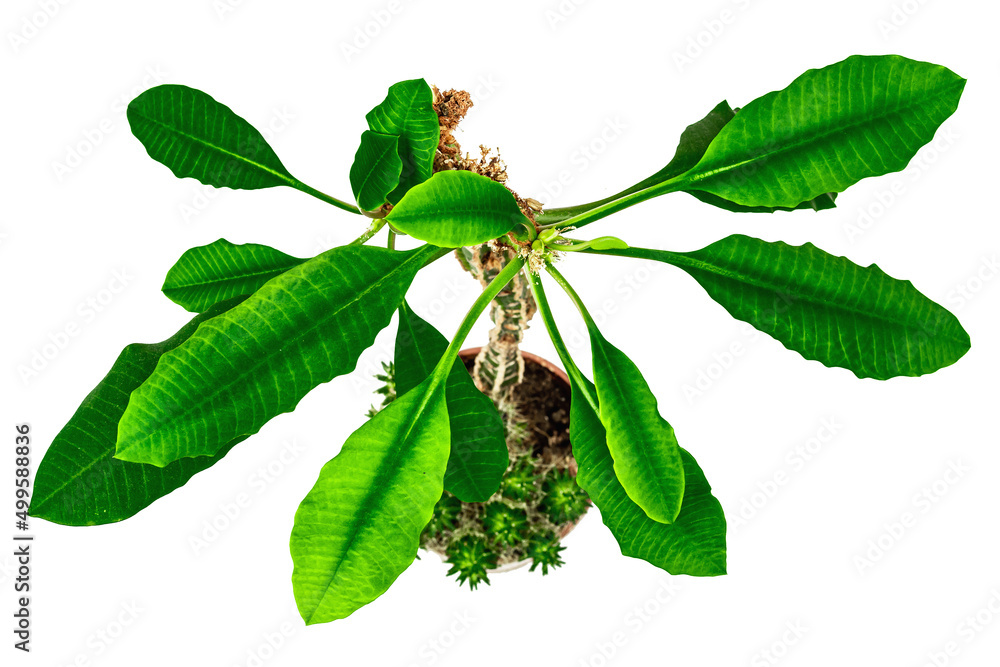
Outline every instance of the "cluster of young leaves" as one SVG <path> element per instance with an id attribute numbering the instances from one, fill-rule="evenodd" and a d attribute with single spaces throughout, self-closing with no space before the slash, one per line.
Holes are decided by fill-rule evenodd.
<path id="1" fill-rule="evenodd" d="M 433 517 L 423 535 L 422 547 L 432 542 L 445 545 L 446 559 L 452 566 L 448 574 L 458 574 L 459 584 L 468 581 L 473 589 L 477 583 L 490 583 L 486 570 L 496 566 L 501 557 L 513 553 L 521 560 L 532 559 L 531 572 L 541 565 L 543 575 L 564 563 L 558 555 L 565 548 L 560 545 L 555 528 L 574 524 L 587 510 L 590 501 L 569 470 L 557 468 L 546 471 L 537 465 L 529 453 L 515 459 L 503 476 L 499 493 L 484 503 L 458 504 L 460 513 L 456 515 L 456 498 L 446 492 L 435 508 Z M 467 556 L 473 551 L 481 557 L 470 567 Z M 480 566 L 493 563 L 480 572 Z"/>
<path id="2" fill-rule="evenodd" d="M 679 443 L 637 367 L 601 334 L 581 298 L 550 263 L 556 250 L 660 260 L 687 272 L 725 309 L 808 359 L 874 379 L 922 375 L 952 364 L 969 349 L 969 337 L 953 315 L 905 282 L 806 244 L 798 247 L 735 234 L 694 252 L 633 248 L 616 239 L 568 240 L 561 235 L 566 227 L 580 229 L 614 212 L 668 192 L 686 192 L 709 204 L 739 213 L 831 208 L 838 194 L 859 180 L 901 170 L 957 107 L 965 81 L 946 68 L 895 56 L 857 56 L 803 74 L 784 89 L 766 94 L 735 112 L 725 101 L 683 133 L 675 156 L 662 170 L 617 195 L 581 206 L 543 211 L 531 225 L 506 187 L 467 171 L 430 172 L 437 131 L 431 128 L 431 91 L 423 80 L 398 83 L 372 112 L 350 175 L 358 207 L 325 194 L 292 176 L 257 130 L 207 94 L 180 85 L 158 86 L 141 94 L 127 108 L 130 126 L 149 154 L 179 176 L 237 190 L 289 186 L 350 212 L 366 212 L 375 222 L 354 242 L 303 260 L 266 247 L 218 242 L 185 253 L 166 277 L 164 293 L 197 316 L 163 344 L 129 346 L 56 438 L 39 468 L 31 513 L 63 524 L 84 525 L 123 520 L 208 467 L 278 414 L 292 410 L 308 391 L 354 369 L 359 355 L 399 312 L 397 343 L 398 398 L 359 428 L 325 467 L 296 514 L 291 540 L 294 597 L 307 624 L 342 618 L 381 595 L 414 558 L 420 538 L 446 488 L 464 502 L 495 493 L 507 464 L 500 435 L 477 427 L 499 421 L 491 402 L 476 399 L 455 355 L 476 318 L 522 266 L 529 247 L 533 266 L 543 265 L 577 304 L 590 334 L 594 380 L 586 379 L 562 344 L 539 274 L 529 273 L 538 308 L 572 381 L 571 441 L 580 470 L 577 477 L 625 553 L 677 574 L 716 575 L 726 572 L 725 518 L 699 465 Z M 519 240 L 523 253 L 498 274 L 472 306 L 450 343 L 405 307 L 404 296 L 417 271 L 455 247 Z M 407 252 L 370 247 L 364 243 L 385 225 L 425 243 Z"/>

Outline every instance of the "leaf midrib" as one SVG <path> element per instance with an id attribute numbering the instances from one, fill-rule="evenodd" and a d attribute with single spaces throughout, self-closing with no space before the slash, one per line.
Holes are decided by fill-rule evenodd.
<path id="1" fill-rule="evenodd" d="M 393 218 L 390 212 L 390 220 L 398 223 L 401 218 L 404 222 L 416 219 L 434 218 L 442 213 L 479 214 L 474 217 L 468 214 L 463 220 L 454 215 L 452 219 L 460 223 L 466 223 L 472 220 L 477 222 L 482 221 L 488 224 L 492 221 L 492 215 L 509 213 L 498 207 L 477 207 L 465 205 L 467 206 L 451 206 L 439 208 L 424 207 L 418 212 L 410 212 L 404 211 Z M 512 213 L 516 210 L 520 215 L 520 210 L 512 199 L 514 207 L 508 212 Z M 439 218 L 438 223 L 443 222 Z"/>
<path id="2" fill-rule="evenodd" d="M 422 92 L 418 84 L 414 90 L 408 101 L 405 102 L 405 111 L 399 124 L 401 128 L 400 134 L 396 135 L 383 127 L 379 129 L 371 128 L 374 131 L 390 135 L 397 136 L 401 139 L 405 139 L 407 144 L 407 150 L 415 154 L 417 153 L 412 146 L 411 136 L 413 132 L 411 129 L 411 112 Z M 414 178 L 419 182 L 421 176 L 428 174 L 427 158 L 424 156 L 422 162 L 417 164 L 420 170 Z M 434 149 L 419 151 L 428 155 L 433 159 Z M 390 115 L 387 111 L 383 111 L 387 117 Z M 371 127 L 371 121 L 369 121 L 369 127 Z M 397 184 L 395 190 L 401 184 Z M 427 86 L 426 81 L 423 85 Z"/>
<path id="3" fill-rule="evenodd" d="M 196 136 L 183 131 L 178 128 L 151 117 L 138 109 L 134 109 L 134 113 L 149 122 L 177 135 L 187 139 L 194 143 L 202 145 L 268 173 L 295 188 L 299 182 L 289 174 L 276 171 L 261 163 L 257 162 Z"/>
<path id="4" fill-rule="evenodd" d="M 256 372 L 258 368 L 269 362 L 273 355 L 262 355 L 261 359 L 246 368 L 244 372 L 238 374 L 229 382 L 214 385 L 214 391 L 203 394 L 201 399 L 182 412 L 175 414 L 164 420 L 158 420 L 154 431 L 145 431 L 144 435 L 130 446 L 121 449 L 115 448 L 118 453 L 133 449 L 141 443 L 153 438 L 156 433 L 164 431 L 180 420 L 188 413 L 196 410 L 209 401 Z M 307 334 L 310 334 L 344 310 L 362 300 L 364 296 L 383 285 L 389 277 L 395 275 L 411 262 L 421 257 L 430 246 L 426 245 L 408 252 L 413 253 L 401 262 L 397 267 L 356 295 L 354 299 L 345 303 L 335 310 L 327 311 L 324 316 L 316 320 L 308 327 L 301 327 L 284 341 L 298 341 Z M 122 419 L 129 413 L 127 407 Z M 231 313 L 231 310 L 216 317 Z M 183 347 L 183 342 L 178 348 Z"/>
<path id="5" fill-rule="evenodd" d="M 633 444 L 632 453 L 634 454 L 638 453 L 638 458 L 650 469 L 655 469 L 660 461 L 653 457 L 651 451 L 648 451 L 646 447 L 633 442 L 633 438 L 629 437 L 626 439 Z M 603 374 L 605 380 L 609 379 L 614 386 L 616 394 L 621 398 L 624 397 L 624 392 L 621 383 L 619 382 L 616 374 L 612 372 Z M 633 432 L 636 431 L 643 432 L 646 430 L 639 426 L 633 416 L 632 411 L 628 410 L 619 410 L 618 413 L 620 414 L 624 413 L 628 422 L 630 427 L 629 430 Z M 598 344 L 598 348 L 606 366 L 610 368 L 612 365 L 602 346 Z M 652 479 L 651 481 L 654 486 L 662 491 L 663 490 L 676 490 L 676 483 L 672 489 L 658 483 L 658 479 Z M 613 466 L 617 471 L 617 463 L 613 454 L 612 457 Z M 629 469 L 630 477 L 634 478 L 635 472 Z M 606 435 L 605 439 L 607 444 L 607 427 L 605 427 Z M 608 343 L 599 338 L 604 345 Z M 673 445 L 675 447 L 679 447 L 675 441 Z M 659 414 L 657 413 L 655 418 L 659 418 Z M 640 472 L 639 477 L 644 477 Z M 629 495 L 631 500 L 631 496 L 626 491 L 626 495 Z M 664 493 L 663 496 L 667 496 L 669 494 Z M 608 446 L 609 454 L 610 452 L 610 446 Z M 682 466 L 682 475 L 683 473 L 683 464 Z M 671 443 L 667 443 L 669 448 L 670 444 Z M 639 505 L 637 501 L 635 505 Z"/>
<path id="6" fill-rule="evenodd" d="M 688 170 L 670 180 L 679 183 L 687 183 L 696 184 L 719 174 L 729 172 L 756 161 L 764 161 L 781 154 L 791 152 L 834 135 L 844 133 L 868 124 L 910 111 L 920 106 L 922 102 L 942 96 L 953 88 L 964 86 L 965 80 L 959 80 L 940 87 L 919 98 L 913 97 L 909 103 L 893 107 L 876 116 L 865 116 L 854 122 L 843 125 L 831 126 L 829 130 L 811 135 L 801 140 L 732 164 L 723 166 L 700 173 L 696 172 L 704 158 Z M 732 122 L 723 127 L 712 143 L 727 130 L 731 130 Z M 692 176 L 687 175 L 695 171 Z"/>
<path id="7" fill-rule="evenodd" d="M 383 479 L 390 482 L 401 474 L 403 467 L 398 464 L 416 449 L 412 446 L 406 447 L 423 413 L 431 399 L 431 395 L 425 395 L 414 412 L 407 415 L 408 424 L 402 438 L 394 446 L 395 451 L 376 467 L 374 483 L 370 485 L 359 506 L 359 510 L 352 517 L 349 535 L 338 555 L 333 571 L 324 587 L 324 592 L 316 606 L 309 615 L 308 622 L 323 605 L 331 591 L 331 586 L 335 580 L 361 530 L 365 523 L 365 519 L 373 509 L 381 505 L 379 491 L 384 488 L 388 488 L 389 484 L 379 484 Z M 438 385 L 433 392 L 442 391 L 442 387 Z"/>
<path id="8" fill-rule="evenodd" d="M 710 263 L 706 261 L 693 258 L 688 253 L 676 253 L 668 251 L 654 251 L 638 248 L 632 248 L 629 250 L 638 250 L 652 259 L 674 265 L 680 268 L 690 268 L 752 286 L 753 287 L 792 296 L 799 301 L 818 306 L 826 306 L 865 319 L 885 322 L 899 326 L 909 331 L 921 330 L 919 325 L 891 317 L 876 317 L 871 311 L 810 297 L 790 290 L 785 286 L 778 286 L 759 279 L 752 278 Z M 964 344 L 964 341 L 947 333 L 937 334 L 957 344 Z M 879 271 L 885 276 L 896 280 L 874 265 L 859 268 Z M 658 257 L 660 253 L 667 255 L 670 259 Z M 793 248 L 813 245 L 805 244 L 801 246 L 788 246 Z"/>
<path id="9" fill-rule="evenodd" d="M 358 199 L 360 200 L 366 189 L 370 180 L 375 176 L 376 172 L 381 171 L 381 166 L 391 149 L 394 153 L 397 149 L 398 139 L 397 137 L 397 144 L 395 144 L 390 148 L 382 150 L 380 155 L 374 160 L 374 168 L 370 169 L 363 179 L 361 184 L 358 189 Z"/>
<path id="10" fill-rule="evenodd" d="M 280 274 L 284 273 L 307 260 L 301 260 L 286 267 L 267 270 L 251 271 L 234 276 L 225 277 L 214 280 L 193 281 L 177 284 L 170 286 L 164 285 L 162 292 L 186 290 L 212 285 L 232 283 L 247 279 L 270 274 Z"/>
<path id="11" fill-rule="evenodd" d="M 679 523 L 675 520 L 675 522 L 668 524 L 656 522 L 663 526 L 679 532 L 688 543 L 695 542 L 694 536 L 692 532 L 693 528 Z M 614 459 L 607 444 L 607 432 L 602 425 L 601 427 L 604 431 L 604 441 L 603 452 L 595 452 L 595 456 L 603 458 L 605 452 L 609 461 L 613 472 L 614 468 Z M 617 476 L 612 472 L 612 476 L 617 482 L 628 502 L 630 502 L 637 508 L 639 512 L 644 513 L 641 507 L 633 500 L 628 495 Z M 592 394 L 589 387 L 580 389 L 596 404 L 597 400 Z M 594 412 L 588 403 L 584 401 L 583 409 L 590 410 L 592 414 Z M 594 421 L 600 424 L 600 417 L 595 413 L 593 416 Z M 601 485 L 601 476 L 597 476 L 596 483 Z M 604 483 L 605 488 L 613 483 L 610 482 Z M 684 511 L 683 497 L 682 502 L 681 512 Z M 713 553 L 713 563 L 716 555 Z M 592 443 L 590 447 L 596 447 Z M 679 513 L 677 518 L 679 519 L 681 515 Z"/>

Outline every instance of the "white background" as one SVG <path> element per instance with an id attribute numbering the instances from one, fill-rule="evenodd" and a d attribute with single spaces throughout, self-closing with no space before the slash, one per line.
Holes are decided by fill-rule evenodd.
<path id="1" fill-rule="evenodd" d="M 725 0 L 697 3 L 508 0 L 502 3 L 364 1 L 349 3 L 183 0 L 164 3 L 6 0 L 3 15 L 3 142 L 0 247 L 5 320 L 0 481 L 10 486 L 15 422 L 33 425 L 36 466 L 44 449 L 127 343 L 164 340 L 189 316 L 157 292 L 165 272 L 185 249 L 218 239 L 266 244 L 305 257 L 356 237 L 362 221 L 293 190 L 217 191 L 174 177 L 131 137 L 122 111 L 134 94 L 159 82 L 184 83 L 207 91 L 262 129 L 291 173 L 320 189 L 349 199 L 348 173 L 365 116 L 394 81 L 416 77 L 473 92 L 476 104 L 458 137 L 470 151 L 480 143 L 500 147 L 516 191 L 563 206 L 599 198 L 644 178 L 667 162 L 684 127 L 726 98 L 734 107 L 787 84 L 799 73 L 855 54 L 895 53 L 946 65 L 969 80 L 960 108 L 908 171 L 862 182 L 840 197 L 836 211 L 765 215 L 731 215 L 679 193 L 643 204 L 591 228 L 644 246 L 688 251 L 735 232 L 794 243 L 809 241 L 864 265 L 875 262 L 957 313 L 974 342 L 962 361 L 931 376 L 879 383 L 806 361 L 732 319 L 687 276 L 673 269 L 600 257 L 574 257 L 562 267 L 599 314 L 605 335 L 638 362 L 684 446 L 698 458 L 730 520 L 729 576 L 710 579 L 669 576 L 641 561 L 623 558 L 595 510 L 566 541 L 566 566 L 547 578 L 523 570 L 498 576 L 483 590 L 458 589 L 434 556 L 416 562 L 382 598 L 343 621 L 305 629 L 294 610 L 287 543 L 295 507 L 374 399 L 369 373 L 390 353 L 394 324 L 362 358 L 357 373 L 323 386 L 193 482 L 123 524 L 75 529 L 34 521 L 33 653 L 11 649 L 11 549 L 2 547 L 4 665 L 305 665 L 318 664 L 437 665 L 870 665 L 993 665 L 1000 650 L 997 413 L 1000 233 L 995 212 L 998 96 L 997 7 L 985 2 Z M 450 334 L 477 292 L 477 285 L 446 259 L 419 276 L 409 296 L 416 309 Z M 590 369 L 581 327 L 568 302 L 552 288 L 553 305 L 582 367 Z M 227 528 L 197 554 L 190 542 L 242 493 L 251 501 Z M 72 322 L 80 329 L 33 377 L 18 370 Z M 376 12 L 386 24 L 354 54 L 345 53 Z M 556 358 L 539 322 L 524 348 Z M 12 492 L 8 487 L 1 526 L 13 533 Z M 479 345 L 488 328 L 483 320 L 468 341 Z M 289 441 L 302 451 L 279 463 Z M 889 532 L 909 512 L 915 525 Z M 952 463 L 967 470 L 943 481 Z M 91 314 L 87 299 L 107 301 Z M 280 472 L 261 484 L 267 465 Z M 917 497 L 935 487 L 934 502 Z M 808 462 L 794 451 L 812 447 Z"/>

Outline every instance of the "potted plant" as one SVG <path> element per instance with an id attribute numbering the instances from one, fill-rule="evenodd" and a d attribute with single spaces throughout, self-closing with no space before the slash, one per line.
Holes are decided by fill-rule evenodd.
<path id="1" fill-rule="evenodd" d="M 934 372 L 957 361 L 969 348 L 969 337 L 955 317 L 904 281 L 805 244 L 797 247 L 736 234 L 694 251 L 637 248 L 616 237 L 588 235 L 585 226 L 662 193 L 685 192 L 708 204 L 738 213 L 832 209 L 838 194 L 861 179 L 901 170 L 957 107 L 965 81 L 946 68 L 897 56 L 856 56 L 807 73 L 735 111 L 724 101 L 682 133 L 676 153 L 663 169 L 614 196 L 579 206 L 549 209 L 506 188 L 504 165 L 485 150 L 478 156 L 463 155 L 453 131 L 472 103 L 462 91 L 439 92 L 421 80 L 398 82 L 371 112 L 350 172 L 355 205 L 330 196 L 293 177 L 254 127 L 205 93 L 179 85 L 158 86 L 139 95 L 127 108 L 130 127 L 152 157 L 180 176 L 239 190 L 288 185 L 364 219 L 358 239 L 305 260 L 256 244 L 235 245 L 223 240 L 185 252 L 166 276 L 163 292 L 196 316 L 161 344 L 130 344 L 53 442 L 38 470 L 30 513 L 57 523 L 86 526 L 126 519 L 203 471 L 317 386 L 352 371 L 359 356 L 398 312 L 395 358 L 382 375 L 385 399 L 325 466 L 296 513 L 291 542 L 294 599 L 306 624 L 341 619 L 381 595 L 415 558 L 421 544 L 446 555 L 459 579 L 474 588 L 496 566 L 530 559 L 544 574 L 560 563 L 560 538 L 592 501 L 624 552 L 674 574 L 710 576 L 726 572 L 726 520 L 703 471 L 678 441 L 636 365 L 601 334 L 582 296 L 563 278 L 557 264 L 577 252 L 661 261 L 687 272 L 725 309 L 806 358 L 879 380 Z M 406 305 L 406 291 L 420 268 L 451 254 L 484 288 L 453 335 L 448 339 Z M 545 364 L 520 352 L 527 321 L 538 314 L 565 368 L 571 401 L 526 417 L 524 395 L 541 392 Z M 590 333 L 593 378 L 585 377 L 563 342 L 545 295 L 552 284 L 567 291 Z M 488 306 L 496 328 L 475 354 L 460 356 L 468 332 Z M 553 446 L 525 443 L 525 419 Z M 415 248 L 396 250 L 397 235 L 413 237 Z"/>

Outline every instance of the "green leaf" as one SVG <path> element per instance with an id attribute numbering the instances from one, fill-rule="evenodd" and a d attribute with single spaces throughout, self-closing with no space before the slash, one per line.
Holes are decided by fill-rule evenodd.
<path id="1" fill-rule="evenodd" d="M 353 370 L 361 352 L 372 344 L 377 333 L 387 325 L 417 271 L 428 261 L 442 255 L 442 251 L 427 245 L 405 253 L 357 245 L 334 248 L 291 269 L 265 284 L 244 302 L 208 322 L 180 346 L 164 355 L 149 379 L 133 393 L 119 427 L 116 458 L 162 466 L 180 458 L 214 454 L 234 437 L 254 434 L 273 416 L 291 411 L 312 388 Z"/>
<path id="2" fill-rule="evenodd" d="M 165 84 L 147 90 L 134 99 L 127 108 L 127 118 L 133 133 L 145 147 L 150 157 L 166 166 L 179 178 L 192 177 L 207 185 L 237 189 L 257 189 L 285 185 L 298 186 L 299 182 L 285 168 L 259 131 L 242 118 L 204 92 L 181 85 Z"/>
<path id="3" fill-rule="evenodd" d="M 463 362 L 456 358 L 446 380 L 446 395 L 451 437 L 450 455 L 444 479 L 444 487 L 464 502 L 484 502 L 496 493 L 509 463 L 503 422 L 492 400 L 477 388 Z M 396 390 L 399 396 L 405 394 L 429 377 L 448 346 L 448 340 L 431 325 L 413 312 L 404 301 L 399 308 L 399 325 L 395 345 Z"/>
<path id="4" fill-rule="evenodd" d="M 376 211 L 386 203 L 389 193 L 393 191 L 399 183 L 403 165 L 398 153 L 399 136 L 388 135 L 368 130 L 362 133 L 361 142 L 350 171 L 350 178 L 353 192 L 360 208 L 366 211 Z"/>
<path id="5" fill-rule="evenodd" d="M 660 171 L 620 195 L 624 195 L 656 185 L 676 177 L 694 167 L 702 158 L 712 141 L 726 125 L 735 117 L 736 113 L 727 102 L 723 101 L 714 108 L 701 120 L 688 126 L 682 134 L 673 159 Z M 836 193 L 824 193 L 811 200 L 805 201 L 794 207 L 766 206 L 743 206 L 701 190 L 693 190 L 688 193 L 706 203 L 734 212 L 756 212 L 769 213 L 802 209 L 824 210 L 835 207 Z"/>
<path id="6" fill-rule="evenodd" d="M 237 296 L 249 296 L 269 280 L 306 261 L 286 254 L 267 246 L 255 244 L 235 245 L 224 239 L 220 239 L 210 244 L 188 249 L 167 273 L 162 290 L 167 297 L 191 312 L 201 312 L 218 302 Z"/>
<path id="7" fill-rule="evenodd" d="M 602 423 L 607 431 L 607 445 L 614 461 L 614 471 L 628 495 L 652 519 L 661 523 L 673 523 L 680 512 L 685 485 L 684 469 L 679 446 L 671 426 L 659 415 L 656 400 L 638 369 L 626 355 L 606 341 L 594 325 L 588 322 L 593 358 L 593 366 Z"/>
<path id="8" fill-rule="evenodd" d="M 721 505 L 711 493 L 711 487 L 692 455 L 680 448 L 686 482 L 680 512 L 673 523 L 665 524 L 653 520 L 627 495 L 615 473 L 615 466 L 607 444 L 605 427 L 584 396 L 583 391 L 595 394 L 594 386 L 588 383 L 584 390 L 571 376 L 572 393 L 570 435 L 574 455 L 578 465 L 577 482 L 588 494 L 600 512 L 602 519 L 620 545 L 623 555 L 642 559 L 674 575 L 713 576 L 726 574 L 726 522 Z"/>
<path id="9" fill-rule="evenodd" d="M 605 253 L 662 261 L 681 268 L 697 280 L 715 300 L 736 318 L 747 322 L 808 359 L 819 361 L 825 365 L 847 368 L 862 378 L 886 379 L 897 376 L 917 376 L 936 371 L 957 361 L 970 347 L 970 338 L 954 315 L 916 290 L 912 283 L 890 277 L 874 264 L 864 268 L 845 258 L 829 254 L 809 243 L 797 247 L 780 242 L 770 242 L 735 234 L 696 251 L 681 253 L 635 248 Z"/>
<path id="10" fill-rule="evenodd" d="M 298 610 L 308 625 L 344 618 L 384 593 L 416 557 L 421 532 L 432 516 L 434 505 L 443 493 L 442 481 L 448 458 L 449 421 L 441 384 L 428 393 L 426 384 L 393 401 L 349 437 L 338 455 L 324 466 L 317 481 L 297 510 L 289 544 L 294 565 L 292 580 Z"/>
<path id="11" fill-rule="evenodd" d="M 966 81 L 944 67 L 895 56 L 852 56 L 837 64 L 806 72 L 782 90 L 769 93 L 747 104 L 716 136 L 699 162 L 677 179 L 678 190 L 707 192 L 744 206 L 793 207 L 827 192 L 841 192 L 861 179 L 902 170 L 920 147 L 932 139 L 939 125 L 955 111 Z"/>
<path id="12" fill-rule="evenodd" d="M 215 306 L 193 319 L 170 338 L 158 344 L 131 344 L 124 349 L 107 375 L 85 399 L 69 421 L 56 436 L 46 451 L 37 471 L 30 512 L 32 516 L 67 525 L 81 526 L 113 523 L 129 518 L 158 499 L 185 484 L 192 476 L 218 462 L 231 448 L 245 438 L 236 438 L 220 449 L 216 456 L 182 459 L 162 468 L 145 464 L 125 462 L 114 458 L 118 423 L 126 408 L 130 394 L 149 377 L 161 356 L 183 343 L 206 321 L 228 310 L 243 299 L 237 298 Z"/>
<path id="13" fill-rule="evenodd" d="M 476 245 L 506 234 L 517 224 L 526 220 L 513 195 L 506 187 L 484 176 L 469 171 L 454 170 L 436 173 L 427 181 L 415 187 L 385 217 L 396 229 L 413 237 L 441 247 L 455 247 Z"/>
<path id="14" fill-rule="evenodd" d="M 371 131 L 399 137 L 398 154 L 403 164 L 398 186 L 387 197 L 394 205 L 415 185 L 429 179 L 433 170 L 433 162 L 439 139 L 440 126 L 438 117 L 433 107 L 433 98 L 430 86 L 422 78 L 399 82 L 390 87 L 386 99 L 365 116 Z"/>

